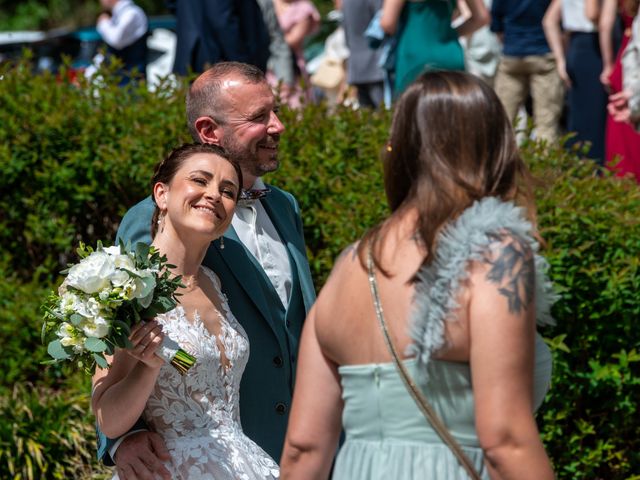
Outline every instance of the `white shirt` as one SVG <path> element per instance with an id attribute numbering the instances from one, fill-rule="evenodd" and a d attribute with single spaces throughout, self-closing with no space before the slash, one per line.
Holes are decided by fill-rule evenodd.
<path id="1" fill-rule="evenodd" d="M 119 0 L 112 10 L 112 14 L 110 19 L 104 19 L 99 21 L 96 28 L 98 32 L 106 43 L 113 48 L 120 50 L 132 44 L 143 36 L 147 32 L 148 28 L 147 18 L 143 10 L 138 6 L 134 4 L 132 0 Z"/>
<path id="2" fill-rule="evenodd" d="M 267 214 L 260 200 L 257 200 L 250 205 L 244 206 L 237 204 L 232 224 L 240 240 L 262 267 L 277 293 L 285 309 L 288 307 L 292 288 L 292 272 L 288 252 L 271 220 Z M 262 189 L 266 188 L 262 180 L 257 178 L 252 188 L 257 189 Z"/>
<path id="3" fill-rule="evenodd" d="M 597 31 L 597 26 L 586 17 L 585 6 L 585 0 L 562 0 L 561 4 L 562 18 L 562 25 L 564 30 L 572 32 L 579 32 L 588 33 Z"/>

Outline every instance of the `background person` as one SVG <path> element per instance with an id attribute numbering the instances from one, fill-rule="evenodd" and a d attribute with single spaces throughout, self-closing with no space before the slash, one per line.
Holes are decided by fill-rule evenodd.
<path id="1" fill-rule="evenodd" d="M 297 363 L 298 342 L 304 319 L 315 299 L 315 294 L 306 254 L 299 208 L 294 196 L 271 185 L 265 185 L 261 176 L 278 169 L 278 144 L 284 127 L 277 116 L 275 98 L 262 72 L 255 66 L 228 61 L 216 65 L 199 76 L 191 86 L 187 99 L 187 122 L 194 141 L 221 145 L 241 167 L 246 197 L 237 206 L 231 225 L 220 240 L 211 243 L 202 263 L 216 272 L 233 313 L 247 333 L 252 348 L 240 387 L 240 407 L 243 431 L 274 459 L 280 458 L 287 424 Z M 156 432 L 145 430 L 129 434 L 119 443 L 99 434 L 98 455 L 109 465 L 114 459 L 122 480 L 151 476 L 151 469 L 170 478 L 160 461 L 166 450 Z M 149 196 L 129 210 L 123 219 L 117 235 L 126 242 L 150 242 L 150 227 L 155 205 Z M 134 478 L 122 474 L 131 469 L 135 472 Z"/>
<path id="2" fill-rule="evenodd" d="M 489 22 L 489 14 L 482 0 L 470 0 L 466 2 L 470 12 L 469 17 L 455 29 L 451 25 L 453 13 L 457 5 L 456 0 L 384 0 L 380 25 L 388 35 L 397 35 L 394 94 L 398 96 L 425 70 L 465 70 L 463 49 L 458 40 L 458 36 L 469 35 Z"/>
<path id="3" fill-rule="evenodd" d="M 180 75 L 186 75 L 189 71 L 200 73 L 216 63 L 226 61 L 237 61 L 257 66 L 264 72 L 267 68 L 270 40 L 260 8 L 255 0 L 175 0 L 172 5 L 172 9 L 175 13 L 177 42 L 173 72 Z"/>
<path id="4" fill-rule="evenodd" d="M 317 31 L 320 25 L 320 14 L 311 0 L 273 0 L 275 11 L 285 39 L 293 54 L 295 77 L 295 86 L 283 100 L 291 107 L 296 108 L 300 106 L 303 100 L 311 101 L 311 94 L 309 77 L 307 72 L 303 49 L 305 39 Z"/>
<path id="5" fill-rule="evenodd" d="M 554 477 L 532 413 L 540 405 L 550 385 L 551 353 L 535 330 L 536 321 L 550 321 L 548 283 L 544 271 L 544 260 L 536 254 L 535 226 L 526 219 L 534 216 L 526 167 L 520 159 L 512 127 L 496 94 L 482 80 L 461 72 L 431 72 L 423 74 L 401 97 L 396 106 L 388 147 L 383 162 L 385 189 L 392 214 L 341 255 L 307 319 L 301 342 L 299 372 L 281 466 L 281 479 L 324 478 L 328 474 L 342 424 L 347 438 L 336 459 L 333 478 L 352 480 L 378 478 L 409 479 L 436 478 L 441 480 L 467 478 L 458 462 L 421 413 L 399 377 L 380 330 L 372 298 L 368 258 L 371 254 L 382 308 L 398 352 L 409 352 L 403 363 L 483 479 L 494 478 L 550 480 Z"/>
<path id="6" fill-rule="evenodd" d="M 147 45 L 148 21 L 144 11 L 131 0 L 100 0 L 100 4 L 105 11 L 99 15 L 96 25 L 96 29 L 107 46 L 107 58 L 111 56 L 118 58 L 124 64 L 121 71 L 124 75 L 121 81 L 121 85 L 127 84 L 133 71 L 137 72 L 142 79 L 146 78 L 147 57 L 148 51 Z M 98 67 L 105 59 L 102 54 L 97 54 L 84 74 L 89 78 L 95 74 Z"/>
<path id="7" fill-rule="evenodd" d="M 380 55 L 379 49 L 371 49 L 368 41 L 365 37 L 364 33 L 373 17 L 382 5 L 382 0 L 342 0 L 341 7 L 343 14 L 343 25 L 347 46 L 350 53 L 347 63 L 347 83 L 357 88 L 358 104 L 362 107 L 376 108 L 382 105 L 384 98 L 384 89 L 383 84 L 384 72 L 379 65 Z"/>
<path id="8" fill-rule="evenodd" d="M 532 97 L 534 122 L 536 137 L 552 142 L 559 137 L 559 124 L 564 101 L 564 86 L 558 72 L 555 58 L 548 45 L 542 25 L 542 20 L 551 0 L 494 0 L 491 10 L 492 21 L 491 29 L 502 37 L 503 51 L 495 81 L 495 89 L 505 108 L 511 122 L 515 121 L 519 110 L 523 107 L 529 95 Z"/>
<path id="9" fill-rule="evenodd" d="M 552 0 L 543 19 L 543 26 L 548 43 L 555 57 L 558 73 L 568 90 L 568 114 L 567 129 L 576 135 L 567 141 L 569 145 L 577 143 L 591 143 L 586 156 L 602 164 L 605 154 L 604 139 L 605 131 L 607 94 L 600 80 L 603 65 L 598 35 L 599 0 Z M 570 36 L 566 53 L 564 48 L 563 31 Z"/>
<path id="10" fill-rule="evenodd" d="M 604 65 L 600 80 L 609 90 L 611 96 L 623 91 L 624 75 L 622 64 L 622 58 L 631 38 L 632 24 L 640 2 L 636 0 L 632 0 L 620 2 L 616 0 L 605 0 L 602 5 L 599 27 L 600 44 L 602 49 Z M 605 160 L 607 167 L 616 172 L 620 176 L 630 174 L 640 181 L 640 134 L 627 122 L 617 121 L 611 113 L 607 113 L 605 140 Z M 623 26 L 623 33 L 620 48 L 614 58 L 612 37 L 615 23 L 619 12 Z"/>

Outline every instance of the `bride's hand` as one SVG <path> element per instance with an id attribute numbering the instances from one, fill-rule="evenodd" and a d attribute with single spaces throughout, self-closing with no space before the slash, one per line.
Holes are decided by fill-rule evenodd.
<path id="1" fill-rule="evenodd" d="M 164 360 L 155 354 L 161 344 L 163 339 L 162 327 L 154 320 L 146 322 L 141 322 L 132 329 L 130 340 L 133 345 L 132 349 L 128 350 L 129 354 L 140 361 L 153 368 L 159 368 L 165 363 Z"/>

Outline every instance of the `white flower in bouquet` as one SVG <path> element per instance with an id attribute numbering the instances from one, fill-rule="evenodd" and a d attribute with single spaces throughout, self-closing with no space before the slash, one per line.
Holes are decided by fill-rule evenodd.
<path id="1" fill-rule="evenodd" d="M 115 264 L 114 259 L 110 255 L 103 251 L 98 250 L 86 257 L 79 263 L 69 268 L 66 284 L 71 287 L 89 294 L 95 293 L 110 286 L 110 277 L 115 271 Z"/>
<path id="2" fill-rule="evenodd" d="M 102 338 L 106 336 L 109 332 L 110 326 L 108 321 L 104 318 L 100 316 L 85 319 L 81 324 L 84 334 L 88 337 Z"/>
<path id="3" fill-rule="evenodd" d="M 99 242 L 96 251 L 81 244 L 78 251 L 81 258 L 80 262 L 70 267 L 57 295 L 52 295 L 44 306 L 43 342 L 48 341 L 48 352 L 53 358 L 52 363 L 74 359 L 92 371 L 96 364 L 103 368 L 109 367 L 104 354 L 112 355 L 116 348 L 129 348 L 131 344 L 128 338 L 132 326 L 145 318 L 150 318 L 170 310 L 176 306 L 175 290 L 181 285 L 179 277 L 171 277 L 165 258 L 154 249 L 139 242 L 134 252 L 129 252 L 122 245 L 103 248 Z M 165 336 L 159 355 L 183 374 L 195 363 L 195 358 L 182 350 L 175 342 Z"/>

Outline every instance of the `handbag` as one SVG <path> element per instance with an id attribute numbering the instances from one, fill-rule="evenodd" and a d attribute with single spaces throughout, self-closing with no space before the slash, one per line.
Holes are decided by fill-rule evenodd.
<path id="1" fill-rule="evenodd" d="M 372 248 L 369 244 L 367 259 L 368 277 L 377 318 L 380 324 L 385 340 L 385 342 L 393 358 L 396 368 L 406 387 L 409 393 L 415 402 L 435 431 L 449 448 L 472 480 L 481 480 L 480 476 L 467 456 L 464 452 L 459 444 L 451 434 L 443 422 L 438 416 L 424 395 L 418 388 L 399 358 L 397 351 L 390 337 L 390 333 L 384 317 L 382 307 L 379 296 L 372 255 Z"/>

